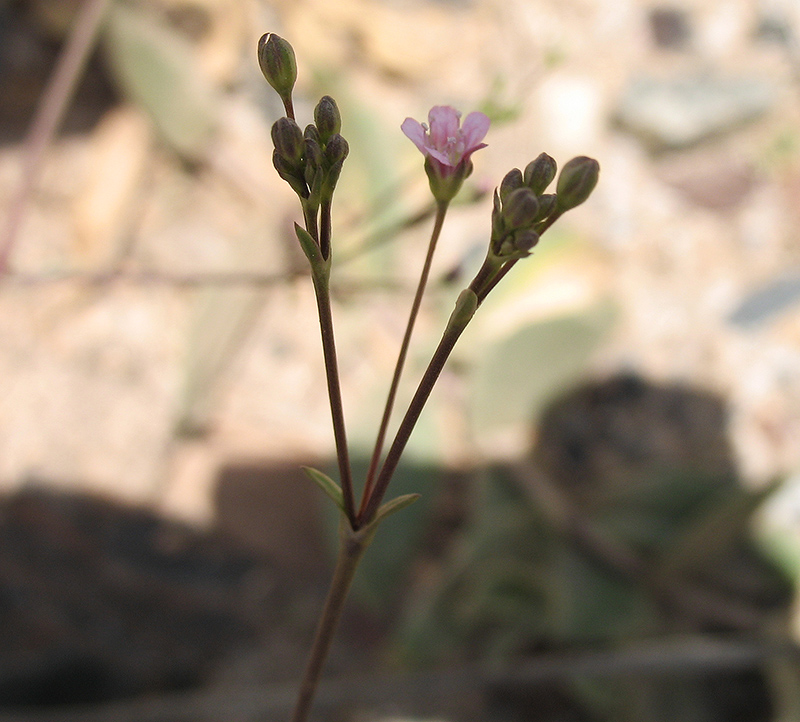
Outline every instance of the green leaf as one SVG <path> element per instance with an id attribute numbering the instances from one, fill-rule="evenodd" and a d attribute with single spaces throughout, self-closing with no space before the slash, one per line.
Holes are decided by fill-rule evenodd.
<path id="1" fill-rule="evenodd" d="M 159 18 L 143 8 L 123 3 L 111 3 L 108 12 L 104 38 L 106 51 L 114 78 L 125 94 L 149 113 L 165 140 L 180 154 L 191 159 L 201 158 L 217 125 L 217 108 L 214 88 L 201 72 L 192 47 L 187 40 Z"/>
<path id="2" fill-rule="evenodd" d="M 401 495 L 381 505 L 378 510 L 372 523 L 377 524 L 384 520 L 389 516 L 394 513 L 409 506 L 420 498 L 422 494 L 416 493 Z"/>
<path id="3" fill-rule="evenodd" d="M 345 515 L 346 513 L 343 497 L 343 493 L 339 485 L 328 476 L 322 472 L 311 467 L 303 466 L 303 470 L 309 478 L 319 486 L 322 490 L 336 505 Z"/>
<path id="4" fill-rule="evenodd" d="M 312 268 L 323 262 L 322 254 L 316 242 L 308 232 L 296 223 L 294 225 L 296 235 L 300 243 L 302 249 L 312 266 Z"/>
<path id="5" fill-rule="evenodd" d="M 398 497 L 386 503 L 391 505 L 411 497 L 407 503 L 420 496 L 415 492 L 424 491 L 420 499 L 401 514 L 384 514 L 368 549 L 361 562 L 351 590 L 353 602 L 379 617 L 396 608 L 398 596 L 406 590 L 409 569 L 419 553 L 421 543 L 430 520 L 444 472 L 438 465 L 406 456 L 395 473 L 390 488 Z M 332 543 L 335 539 L 341 514 L 333 515 L 333 507 L 326 503 L 322 512 Z M 351 459 L 354 479 L 364 478 L 369 464 L 369 457 L 355 454 Z M 388 510 L 392 512 L 403 508 L 399 506 Z"/>

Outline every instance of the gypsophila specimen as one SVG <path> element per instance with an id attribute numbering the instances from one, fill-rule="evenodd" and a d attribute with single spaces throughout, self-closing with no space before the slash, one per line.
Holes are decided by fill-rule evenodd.
<path id="1" fill-rule="evenodd" d="M 305 722 L 358 564 L 384 518 L 412 503 L 419 494 L 406 495 L 384 502 L 390 482 L 413 430 L 452 349 L 485 298 L 517 262 L 529 256 L 546 231 L 562 214 L 586 201 L 598 182 L 599 163 L 585 156 L 567 161 L 556 182 L 555 193 L 546 192 L 558 173 L 556 161 L 544 152 L 522 169 L 509 171 L 494 194 L 486 257 L 469 285 L 460 293 L 438 344 L 385 454 L 384 447 L 395 398 L 438 238 L 450 203 L 473 170 L 472 155 L 482 147 L 491 122 L 485 114 L 473 111 L 461 122 L 461 113 L 449 106 L 433 106 L 425 124 L 408 117 L 400 128 L 424 156 L 424 167 L 436 205 L 434 226 L 377 433 L 370 464 L 358 501 L 354 489 L 342 403 L 330 297 L 330 279 L 333 253 L 331 218 L 333 195 L 350 147 L 341 133 L 342 121 L 337 104 L 331 96 L 323 96 L 315 108 L 312 122 L 302 129 L 295 118 L 292 94 L 297 75 L 296 57 L 289 42 L 269 32 L 258 43 L 258 61 L 265 78 L 280 96 L 286 114 L 272 125 L 274 168 L 298 196 L 304 223 L 294 225 L 298 241 L 307 258 L 316 298 L 339 473 L 339 483 L 316 469 L 306 469 L 307 474 L 335 502 L 341 513 L 339 552 L 331 584 L 299 690 L 292 722 Z"/>

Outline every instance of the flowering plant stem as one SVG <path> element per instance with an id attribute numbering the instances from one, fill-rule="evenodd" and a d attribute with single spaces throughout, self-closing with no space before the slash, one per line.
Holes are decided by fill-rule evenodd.
<path id="1" fill-rule="evenodd" d="M 374 535 L 375 527 L 367 527 L 354 531 L 348 523 L 340 519 L 340 542 L 336 565 L 326 601 L 319 622 L 311 650 L 301 683 L 295 708 L 290 722 L 305 722 L 310 712 L 315 692 L 319 682 L 324 664 L 332 644 L 349 590 L 359 563 Z"/>
<path id="2" fill-rule="evenodd" d="M 360 560 L 372 540 L 380 522 L 380 505 L 392 476 L 413 430 L 436 382 L 454 346 L 474 314 L 478 304 L 476 294 L 467 288 L 459 297 L 439 344 L 432 357 L 399 428 L 369 497 L 365 496 L 364 509 L 357 519 L 350 519 L 345 488 L 349 488 L 352 501 L 352 482 L 345 483 L 346 476 L 341 471 L 344 466 L 349 471 L 349 461 L 339 460 L 343 494 L 348 519 L 340 518 L 339 547 L 336 565 L 299 691 L 298 698 L 291 722 L 305 722 L 308 717 L 324 663 L 329 653 L 348 593 Z M 321 289 L 317 291 L 321 323 L 324 330 L 323 307 L 329 312 L 330 305 L 320 301 Z M 326 368 L 328 364 L 326 334 L 323 329 L 323 341 L 326 352 Z M 337 405 L 332 392 L 331 399 L 332 411 Z M 446 209 L 441 207 L 439 215 L 442 221 Z M 341 423 L 343 448 L 346 454 L 343 428 Z M 340 424 L 334 412 L 334 428 Z M 334 385 L 338 399 L 338 380 Z M 331 391 L 331 375 L 329 370 L 329 391 Z M 340 437 L 337 431 L 337 450 Z M 329 337 L 332 351 L 332 333 Z M 439 236 L 435 230 L 434 238 Z M 315 290 L 317 285 L 315 273 Z"/>
<path id="3" fill-rule="evenodd" d="M 404 366 L 411 338 L 429 276 L 432 260 L 450 201 L 441 201 L 436 203 L 436 217 L 419 281 L 413 301 L 404 335 L 402 341 L 375 444 L 366 477 L 359 517 L 362 517 L 372 492 L 374 482 L 384 445 L 386 434 L 394 405 L 397 391 Z"/>
<path id="4" fill-rule="evenodd" d="M 313 269 L 312 277 L 318 310 L 326 376 L 332 420 L 345 514 L 351 527 L 355 529 L 356 519 L 352 475 L 347 442 L 337 358 L 334 336 L 328 277 L 328 264 Z"/>

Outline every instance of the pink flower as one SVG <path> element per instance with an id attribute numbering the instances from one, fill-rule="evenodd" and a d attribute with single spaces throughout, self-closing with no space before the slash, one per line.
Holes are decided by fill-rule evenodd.
<path id="1" fill-rule="evenodd" d="M 438 173 L 442 178 L 446 178 L 465 166 L 473 152 L 487 146 L 482 141 L 488 130 L 491 120 L 482 112 L 472 112 L 464 120 L 463 127 L 459 127 L 461 113 L 449 106 L 435 106 L 429 111 L 428 125 L 407 117 L 401 126 L 401 130 L 417 147 L 426 157 L 432 159 Z"/>

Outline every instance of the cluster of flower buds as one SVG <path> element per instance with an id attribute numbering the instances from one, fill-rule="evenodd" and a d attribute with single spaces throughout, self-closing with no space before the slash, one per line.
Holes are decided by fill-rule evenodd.
<path id="1" fill-rule="evenodd" d="M 319 245 L 324 258 L 328 259 L 327 237 L 319 239 L 317 216 L 322 206 L 324 228 L 328 222 L 332 196 L 344 162 L 349 152 L 348 144 L 341 134 L 341 115 L 334 99 L 326 95 L 321 98 L 314 111 L 314 123 L 307 125 L 304 132 L 294 119 L 292 92 L 297 75 L 294 51 L 288 42 L 272 32 L 261 37 L 258 48 L 259 65 L 266 79 L 282 99 L 287 114 L 272 125 L 271 133 L 274 146 L 273 163 L 278 173 L 298 195 L 302 204 L 308 232 Z"/>
<path id="2" fill-rule="evenodd" d="M 287 117 L 279 118 L 272 127 L 272 137 L 274 145 L 273 162 L 278 173 L 312 209 L 318 208 L 321 202 L 330 202 L 345 159 L 349 152 L 348 142 L 340 135 L 341 119 L 336 102 L 329 96 L 323 96 L 314 110 L 315 123 L 307 125 L 303 132 L 295 121 Z"/>
<path id="3" fill-rule="evenodd" d="M 505 262 L 527 256 L 538 242 L 541 234 L 566 211 L 579 205 L 587 199 L 597 183 L 599 172 L 599 165 L 596 160 L 583 156 L 572 159 L 564 166 L 558 179 L 556 193 L 545 192 L 557 173 L 557 162 L 547 153 L 543 153 L 525 167 L 524 173 L 517 168 L 506 174 L 494 196 L 490 250 L 497 260 Z"/>

